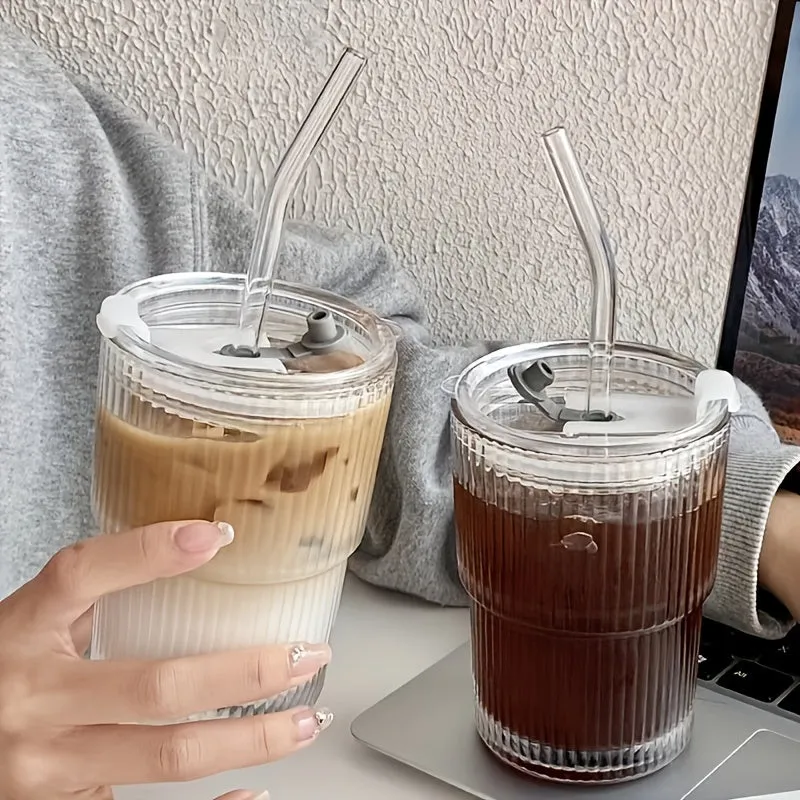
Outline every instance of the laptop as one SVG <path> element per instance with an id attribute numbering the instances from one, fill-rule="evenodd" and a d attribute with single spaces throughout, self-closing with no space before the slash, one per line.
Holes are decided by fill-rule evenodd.
<path id="1" fill-rule="evenodd" d="M 765 798 L 800 800 L 800 625 L 781 641 L 764 641 L 708 620 L 703 625 L 693 740 L 686 752 L 670 766 L 642 780 L 612 785 L 586 787 L 536 781 L 501 765 L 486 749 L 475 733 L 470 651 L 467 643 L 353 721 L 352 734 L 367 746 L 472 795 L 489 800 L 563 800 L 587 796 L 617 800 L 751 800 Z M 800 0 L 780 0 L 763 91 L 719 350 L 718 367 L 735 373 L 759 391 L 782 438 L 800 444 L 800 146 Z"/>

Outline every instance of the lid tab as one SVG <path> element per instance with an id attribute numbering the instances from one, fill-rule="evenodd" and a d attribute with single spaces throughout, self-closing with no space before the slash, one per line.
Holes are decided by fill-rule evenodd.
<path id="1" fill-rule="evenodd" d="M 96 319 L 97 326 L 103 336 L 109 339 L 114 339 L 118 334 L 120 328 L 125 327 L 130 329 L 144 341 L 150 343 L 150 332 L 148 327 L 139 315 L 137 302 L 130 295 L 115 294 L 104 299 Z"/>

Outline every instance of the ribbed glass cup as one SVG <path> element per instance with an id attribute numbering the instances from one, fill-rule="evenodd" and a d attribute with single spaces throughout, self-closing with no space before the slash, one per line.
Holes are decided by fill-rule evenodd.
<path id="1" fill-rule="evenodd" d="M 505 373 L 510 365 L 544 358 L 555 372 L 554 392 L 584 389 L 588 354 L 586 343 L 567 342 L 509 348 L 476 361 L 459 379 L 453 403 L 454 483 L 459 573 L 471 599 L 473 669 L 478 733 L 490 750 L 504 762 L 531 775 L 567 782 L 616 782 L 645 776 L 669 764 L 687 746 L 691 731 L 702 606 L 712 587 L 717 563 L 729 422 L 726 402 L 711 403 L 697 423 L 678 432 L 646 436 L 564 436 L 547 423 L 535 406 L 520 402 Z M 690 397 L 700 365 L 671 353 L 635 345 L 615 346 L 613 391 Z"/>
<path id="2" fill-rule="evenodd" d="M 361 542 L 371 499 L 392 392 L 396 361 L 394 336 L 386 324 L 340 297 L 307 288 L 277 283 L 267 325 L 269 331 L 297 332 L 310 311 L 327 309 L 361 346 L 367 359 L 360 366 L 325 374 L 278 374 L 255 370 L 245 358 L 233 367 L 211 367 L 188 362 L 125 331 L 101 345 L 92 503 L 98 530 L 112 533 L 159 521 L 197 519 L 226 521 L 234 526 L 235 540 L 204 566 L 188 574 L 123 591 L 100 600 L 95 615 L 91 657 L 99 659 L 158 659 L 277 643 L 327 641 L 337 612 L 348 558 Z M 136 284 L 124 291 L 137 301 L 140 315 L 149 326 L 235 325 L 244 284 L 242 276 L 198 274 L 163 276 Z M 203 717 L 251 715 L 314 702 L 322 689 L 323 672 L 311 682 L 283 695 L 244 706 L 209 710 Z"/>

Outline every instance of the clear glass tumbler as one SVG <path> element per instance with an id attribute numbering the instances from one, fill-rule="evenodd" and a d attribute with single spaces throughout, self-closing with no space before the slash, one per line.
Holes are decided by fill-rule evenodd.
<path id="1" fill-rule="evenodd" d="M 469 366 L 457 381 L 452 409 L 455 507 L 459 572 L 470 597 L 477 730 L 488 748 L 504 762 L 531 775 L 568 782 L 615 782 L 644 776 L 670 763 L 685 748 L 690 736 L 703 603 L 712 588 L 717 562 L 729 423 L 726 401 L 711 402 L 684 428 L 661 434 L 567 436 L 532 404 L 521 403 L 506 374 L 509 366 L 544 358 L 555 375 L 552 392 L 585 391 L 588 360 L 587 343 L 569 342 L 512 347 L 489 355 Z M 691 400 L 700 365 L 672 353 L 638 345 L 616 345 L 612 391 Z"/>
<path id="2" fill-rule="evenodd" d="M 161 276 L 132 285 L 120 294 L 132 299 L 149 331 L 149 342 L 129 326 L 102 340 L 92 501 L 98 530 L 111 533 L 158 521 L 192 519 L 222 520 L 233 525 L 236 538 L 207 564 L 189 574 L 126 590 L 103 599 L 96 609 L 91 657 L 106 659 L 157 659 L 282 642 L 327 642 L 338 607 L 348 558 L 361 542 L 373 490 L 393 386 L 396 361 L 394 334 L 384 322 L 340 297 L 312 289 L 277 283 L 266 325 L 273 346 L 299 339 L 309 314 L 327 310 L 347 333 L 359 358 L 332 372 L 269 372 L 248 358 L 193 358 L 198 342 L 215 336 L 220 345 L 235 330 L 244 286 L 243 276 L 197 273 Z M 209 709 L 205 717 L 252 715 L 316 701 L 325 675 L 321 672 L 314 680 L 279 697 L 235 708 Z"/>

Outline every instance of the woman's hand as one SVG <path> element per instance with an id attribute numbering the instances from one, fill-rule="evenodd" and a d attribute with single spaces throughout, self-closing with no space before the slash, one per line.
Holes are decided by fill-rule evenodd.
<path id="1" fill-rule="evenodd" d="M 759 583 L 781 602 L 789 610 L 794 620 L 800 620 L 800 496 L 791 492 L 779 491 L 772 502 L 759 562 Z"/>
<path id="2" fill-rule="evenodd" d="M 58 798 L 111 797 L 110 785 L 187 780 L 276 760 L 308 745 L 331 720 L 330 712 L 305 708 L 261 716 L 164 725 L 120 724 L 177 720 L 211 709 L 261 700 L 308 681 L 331 658 L 328 645 L 288 645 L 151 662 L 87 661 L 81 655 L 93 605 L 103 594 L 192 570 L 207 561 L 233 538 L 230 526 L 199 522 L 158 524 L 122 534 L 94 538 L 59 552 L 36 578 L 0 603 L 0 796 L 4 800 L 54 800 Z M 247 795 L 238 793 L 228 800 L 242 800 Z"/>

